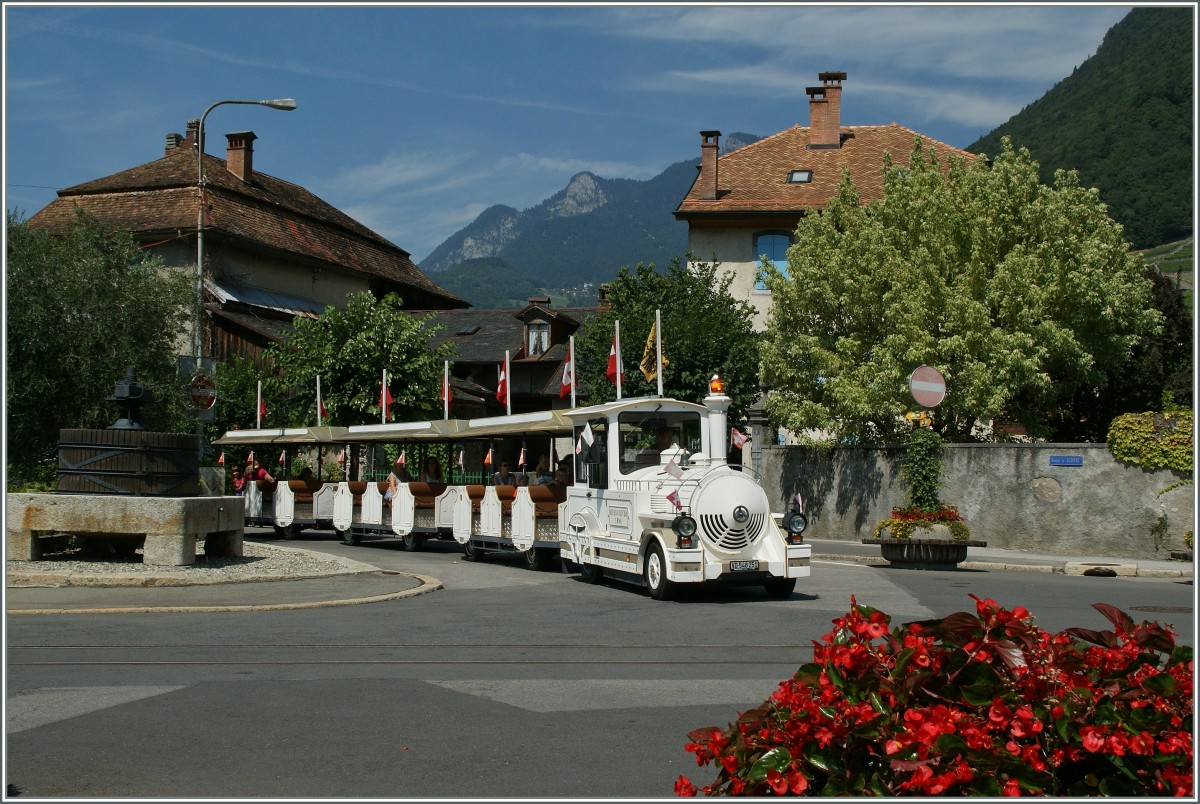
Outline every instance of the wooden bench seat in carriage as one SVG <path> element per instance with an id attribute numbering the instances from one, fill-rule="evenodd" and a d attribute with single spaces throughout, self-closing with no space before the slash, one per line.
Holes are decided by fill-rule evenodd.
<path id="1" fill-rule="evenodd" d="M 516 496 L 518 487 L 511 485 L 487 486 L 468 485 L 459 488 L 462 494 L 462 504 L 456 505 L 452 515 L 451 524 L 456 541 L 465 544 L 471 535 L 495 538 L 511 536 L 511 507 Z"/>
<path id="2" fill-rule="evenodd" d="M 346 531 L 353 525 L 364 524 L 379 524 L 382 520 L 382 494 L 378 489 L 379 484 L 365 481 L 343 481 L 338 486 L 334 497 L 332 517 L 334 528 L 339 531 Z M 372 518 L 364 520 L 364 497 L 366 497 L 367 508 L 366 515 Z"/>
<path id="3" fill-rule="evenodd" d="M 559 523 L 559 505 L 566 500 L 566 486 L 560 483 L 520 487 L 512 506 L 511 531 L 514 547 L 519 550 L 529 550 L 535 541 L 558 541 Z"/>
<path id="4" fill-rule="evenodd" d="M 245 524 L 250 525 L 274 525 L 274 497 L 277 486 L 277 481 L 259 480 L 246 484 L 244 493 L 245 503 Z"/>
<path id="5" fill-rule="evenodd" d="M 274 509 L 276 526 L 287 527 L 294 522 L 308 524 L 332 519 L 335 489 L 333 485 L 314 480 L 291 479 L 278 486 L 275 494 Z"/>

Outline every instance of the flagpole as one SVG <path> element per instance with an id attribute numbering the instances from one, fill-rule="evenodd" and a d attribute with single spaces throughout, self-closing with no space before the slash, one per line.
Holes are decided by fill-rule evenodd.
<path id="1" fill-rule="evenodd" d="M 449 396 L 448 373 L 448 359 L 444 363 L 443 390 L 443 403 L 444 414 L 443 418 L 447 420 L 449 419 Z"/>
<path id="2" fill-rule="evenodd" d="M 622 399 L 622 364 L 619 329 L 619 319 L 614 321 L 615 328 L 614 333 L 614 340 L 616 356 L 616 395 L 618 401 Z"/>
<path id="3" fill-rule="evenodd" d="M 571 384 L 570 386 L 571 406 L 572 409 L 576 407 L 576 387 L 575 342 L 573 334 L 569 339 L 569 356 Z"/>
<path id="4" fill-rule="evenodd" d="M 317 424 L 319 428 L 322 424 L 322 415 L 321 411 L 322 407 L 322 401 L 320 377 L 319 373 L 316 378 L 317 398 L 317 417 L 318 421 Z"/>
<path id="5" fill-rule="evenodd" d="M 261 429 L 262 394 L 261 391 L 261 381 L 258 381 L 257 386 L 256 420 L 256 429 Z"/>
<path id="6" fill-rule="evenodd" d="M 505 362 L 504 373 L 505 379 L 505 392 L 506 412 L 507 416 L 512 414 L 511 405 L 511 396 L 512 398 L 511 387 L 512 384 L 510 366 L 510 351 L 506 349 L 505 356 Z"/>
<path id="7" fill-rule="evenodd" d="M 655 317 L 656 347 L 656 357 L 657 361 L 656 365 L 657 387 L 658 397 L 664 396 L 663 377 L 662 352 L 662 339 L 661 335 L 662 331 L 660 310 L 656 308 Z"/>
<path id="8" fill-rule="evenodd" d="M 381 394 L 380 398 L 381 404 L 381 424 L 386 424 L 386 414 L 387 416 L 386 405 L 387 377 L 387 373 L 386 369 L 382 369 L 381 390 Z"/>

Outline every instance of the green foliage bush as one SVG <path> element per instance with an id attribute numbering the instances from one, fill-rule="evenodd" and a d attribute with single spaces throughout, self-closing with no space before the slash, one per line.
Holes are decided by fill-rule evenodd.
<path id="1" fill-rule="evenodd" d="M 1191 409 L 1181 411 L 1131 413 L 1118 416 L 1112 421 L 1107 439 L 1107 443 L 1113 455 L 1118 459 L 1138 466 L 1147 471 L 1166 469 L 1188 474 L 1193 473 L 1193 422 Z"/>

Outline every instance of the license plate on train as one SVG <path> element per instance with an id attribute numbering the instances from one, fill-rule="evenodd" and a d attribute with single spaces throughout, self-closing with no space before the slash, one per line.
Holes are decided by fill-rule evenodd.
<path id="1" fill-rule="evenodd" d="M 760 565 L 758 560 L 746 560 L 742 561 L 730 561 L 730 571 L 758 571 Z"/>

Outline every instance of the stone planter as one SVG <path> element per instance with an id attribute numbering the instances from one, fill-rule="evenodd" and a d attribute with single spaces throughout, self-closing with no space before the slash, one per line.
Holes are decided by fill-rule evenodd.
<path id="1" fill-rule="evenodd" d="M 861 538 L 862 544 L 876 544 L 880 546 L 882 557 L 896 567 L 918 569 L 952 569 L 966 559 L 968 547 L 986 547 L 988 542 L 979 540 L 960 540 L 949 537 L 949 530 L 943 525 L 936 525 L 928 529 L 919 529 L 917 533 L 929 533 L 929 536 L 915 536 L 906 539 L 887 536 L 880 538 Z"/>

